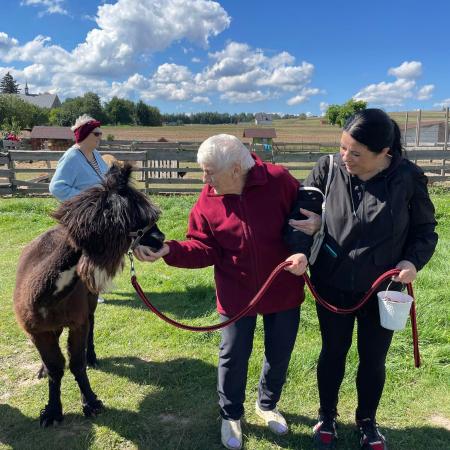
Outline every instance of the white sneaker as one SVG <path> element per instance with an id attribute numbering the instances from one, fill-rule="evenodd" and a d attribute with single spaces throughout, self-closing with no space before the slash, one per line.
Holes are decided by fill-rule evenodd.
<path id="1" fill-rule="evenodd" d="M 222 443 L 227 449 L 234 450 L 238 450 L 242 448 L 242 436 L 241 425 L 240 420 L 230 420 L 222 419 L 221 432 L 221 437 Z"/>
<path id="2" fill-rule="evenodd" d="M 100 303 L 104 303 L 105 301 L 103 297 L 99 296 L 98 295 L 98 299 L 97 302 Z"/>
<path id="3" fill-rule="evenodd" d="M 266 411 L 261 409 L 257 401 L 256 400 L 255 409 L 256 414 L 264 420 L 266 424 L 272 432 L 278 435 L 283 435 L 288 433 L 289 429 L 286 421 L 282 414 L 281 414 L 276 407 L 275 409 Z"/>

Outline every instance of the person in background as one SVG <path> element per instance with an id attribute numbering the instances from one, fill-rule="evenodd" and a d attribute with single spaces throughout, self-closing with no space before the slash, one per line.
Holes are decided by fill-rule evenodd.
<path id="1" fill-rule="evenodd" d="M 85 114 L 76 119 L 75 125 L 71 127 L 75 137 L 75 144 L 66 151 L 58 162 L 56 170 L 51 180 L 49 187 L 49 192 L 60 201 L 65 201 L 80 193 L 84 190 L 100 183 L 109 167 L 96 149 L 99 145 L 101 140 L 102 132 L 100 128 L 101 122 Z M 99 296 L 98 300 L 99 304 L 104 302 L 103 298 Z"/>
<path id="2" fill-rule="evenodd" d="M 326 204 L 326 236 L 316 261 L 310 268 L 312 281 L 320 296 L 336 307 L 349 308 L 355 305 L 381 274 L 393 268 L 400 269 L 400 273 L 392 279 L 399 283 L 411 283 L 431 257 L 437 243 L 436 224 L 433 205 L 427 190 L 427 179 L 421 169 L 403 156 L 399 126 L 381 109 L 366 109 L 352 116 L 345 125 L 340 144 L 340 150 L 331 169 L 327 155 L 321 158 L 307 178 L 305 185 L 319 188 L 324 192 L 328 171 L 332 170 L 332 178 Z M 344 374 L 347 354 L 352 342 L 353 329 L 356 320 L 359 361 L 356 379 L 357 405 L 355 416 L 361 448 L 369 450 L 386 450 L 386 440 L 377 427 L 376 414 L 385 382 L 385 361 L 394 331 L 383 328 L 380 323 L 376 294 L 356 313 L 342 315 L 331 312 L 316 304 L 322 339 L 322 346 L 317 369 L 317 375 L 320 404 L 318 421 L 314 428 L 314 442 L 317 449 L 335 448 L 337 440 L 336 424 L 338 395 Z M 294 230 L 302 231 L 302 223 L 292 219 L 285 238 L 292 251 L 310 255 L 302 242 L 295 244 L 297 234 Z M 390 289 L 399 289 L 400 285 L 395 283 Z M 386 289 L 387 281 L 378 291 Z"/>
<path id="3" fill-rule="evenodd" d="M 77 118 L 75 125 L 70 128 L 74 131 L 75 139 L 75 144 L 65 152 L 58 162 L 57 168 L 53 177 L 50 183 L 49 190 L 58 200 L 64 201 L 78 194 L 88 188 L 100 183 L 108 169 L 107 165 L 102 158 L 100 154 L 96 149 L 99 145 L 101 140 L 102 132 L 100 128 L 100 122 L 87 115 L 83 115 Z"/>
<path id="4" fill-rule="evenodd" d="M 292 263 L 292 270 L 304 270 L 307 258 L 303 255 L 291 255 L 282 238 L 282 230 L 297 195 L 299 183 L 284 167 L 263 162 L 253 154 L 234 136 L 221 134 L 209 138 L 201 144 L 196 158 L 203 172 L 204 187 L 190 214 L 186 241 L 167 241 L 159 252 L 154 253 L 147 247 L 138 247 L 135 251 L 137 258 L 144 261 L 154 261 L 162 257 L 168 265 L 184 268 L 198 268 L 214 265 L 217 306 L 222 322 L 234 316 L 246 307 L 276 266 L 288 258 Z M 218 379 L 217 385 L 221 418 L 221 437 L 223 445 L 229 449 L 240 449 L 242 445 L 241 418 L 244 413 L 244 405 L 248 363 L 252 350 L 257 314 L 263 317 L 265 350 L 255 411 L 275 434 L 281 435 L 289 432 L 286 420 L 277 408 L 299 326 L 300 305 L 304 298 L 303 280 L 283 271 L 275 280 L 258 305 L 243 318 L 223 329 L 219 350 Z"/>

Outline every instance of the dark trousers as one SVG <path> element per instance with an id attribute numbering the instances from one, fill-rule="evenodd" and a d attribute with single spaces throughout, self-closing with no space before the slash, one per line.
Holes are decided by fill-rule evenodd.
<path id="1" fill-rule="evenodd" d="M 357 323 L 357 344 L 359 360 L 356 382 L 358 405 L 356 412 L 356 418 L 361 419 L 369 417 L 374 419 L 382 393 L 385 381 L 385 360 L 393 335 L 393 331 L 381 327 L 379 318 L 378 303 L 375 295 L 364 307 L 355 313 L 343 315 L 334 313 L 317 304 L 317 310 L 322 339 L 322 346 L 317 369 L 317 376 L 321 410 L 332 414 L 337 407 L 339 390 L 344 376 L 347 353 L 351 346 L 355 318 Z M 363 293 L 354 294 L 321 286 L 316 286 L 319 293 L 328 302 L 340 307 L 349 307 L 354 305 L 363 297 Z"/>
<path id="2" fill-rule="evenodd" d="M 236 420 L 240 419 L 244 412 L 245 391 L 247 379 L 248 363 L 253 347 L 253 340 L 257 317 L 252 315 L 241 319 L 222 330 L 222 337 L 219 349 L 218 378 L 217 388 L 219 399 L 220 413 L 223 418 Z M 263 410 L 272 410 L 277 404 L 284 384 L 291 355 L 295 342 L 300 320 L 300 307 L 272 314 L 263 315 L 265 352 L 258 390 L 258 402 Z M 221 315 L 221 322 L 229 318 Z"/>

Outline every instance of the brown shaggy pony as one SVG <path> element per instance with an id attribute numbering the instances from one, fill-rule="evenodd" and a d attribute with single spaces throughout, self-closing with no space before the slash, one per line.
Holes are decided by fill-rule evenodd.
<path id="1" fill-rule="evenodd" d="M 133 239 L 129 236 L 150 225 L 150 229 L 143 235 L 140 242 L 157 250 L 161 248 L 164 237 L 155 224 L 159 216 L 159 211 L 146 196 L 129 185 L 131 165 L 121 166 L 114 164 L 106 175 L 101 185 L 91 188 L 64 203 L 51 215 L 60 223 L 32 241 L 23 251 L 19 260 L 14 297 L 14 304 L 17 321 L 30 337 L 40 354 L 43 364 L 40 375 L 47 374 L 49 386 L 49 401 L 40 414 L 40 426 L 46 427 L 63 419 L 60 391 L 61 382 L 64 372 L 65 361 L 59 345 L 59 338 L 64 327 L 68 328 L 68 344 L 69 367 L 80 387 L 84 416 L 95 416 L 103 409 L 103 405 L 91 388 L 86 371 L 86 349 L 90 326 L 92 339 L 93 318 L 98 294 L 105 289 L 114 276 L 123 268 L 125 256 Z M 92 342 L 90 358 L 96 360 Z"/>

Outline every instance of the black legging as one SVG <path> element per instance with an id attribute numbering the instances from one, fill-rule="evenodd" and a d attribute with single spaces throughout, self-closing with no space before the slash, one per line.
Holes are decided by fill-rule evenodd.
<path id="1" fill-rule="evenodd" d="M 369 417 L 375 419 L 376 412 L 383 390 L 385 379 L 385 360 L 394 332 L 381 327 L 379 317 L 378 302 L 375 294 L 365 306 L 356 313 L 344 315 L 333 313 L 317 304 L 317 310 L 322 338 L 322 346 L 317 369 L 317 376 L 321 410 L 332 414 L 337 408 L 339 390 L 344 376 L 346 357 L 351 345 L 355 318 L 357 321 L 357 339 L 359 362 L 356 380 L 358 399 L 358 406 L 356 412 L 356 418 L 361 419 Z M 350 307 L 357 303 L 364 294 L 341 291 L 325 286 L 316 286 L 320 295 L 330 303 L 340 307 Z"/>

